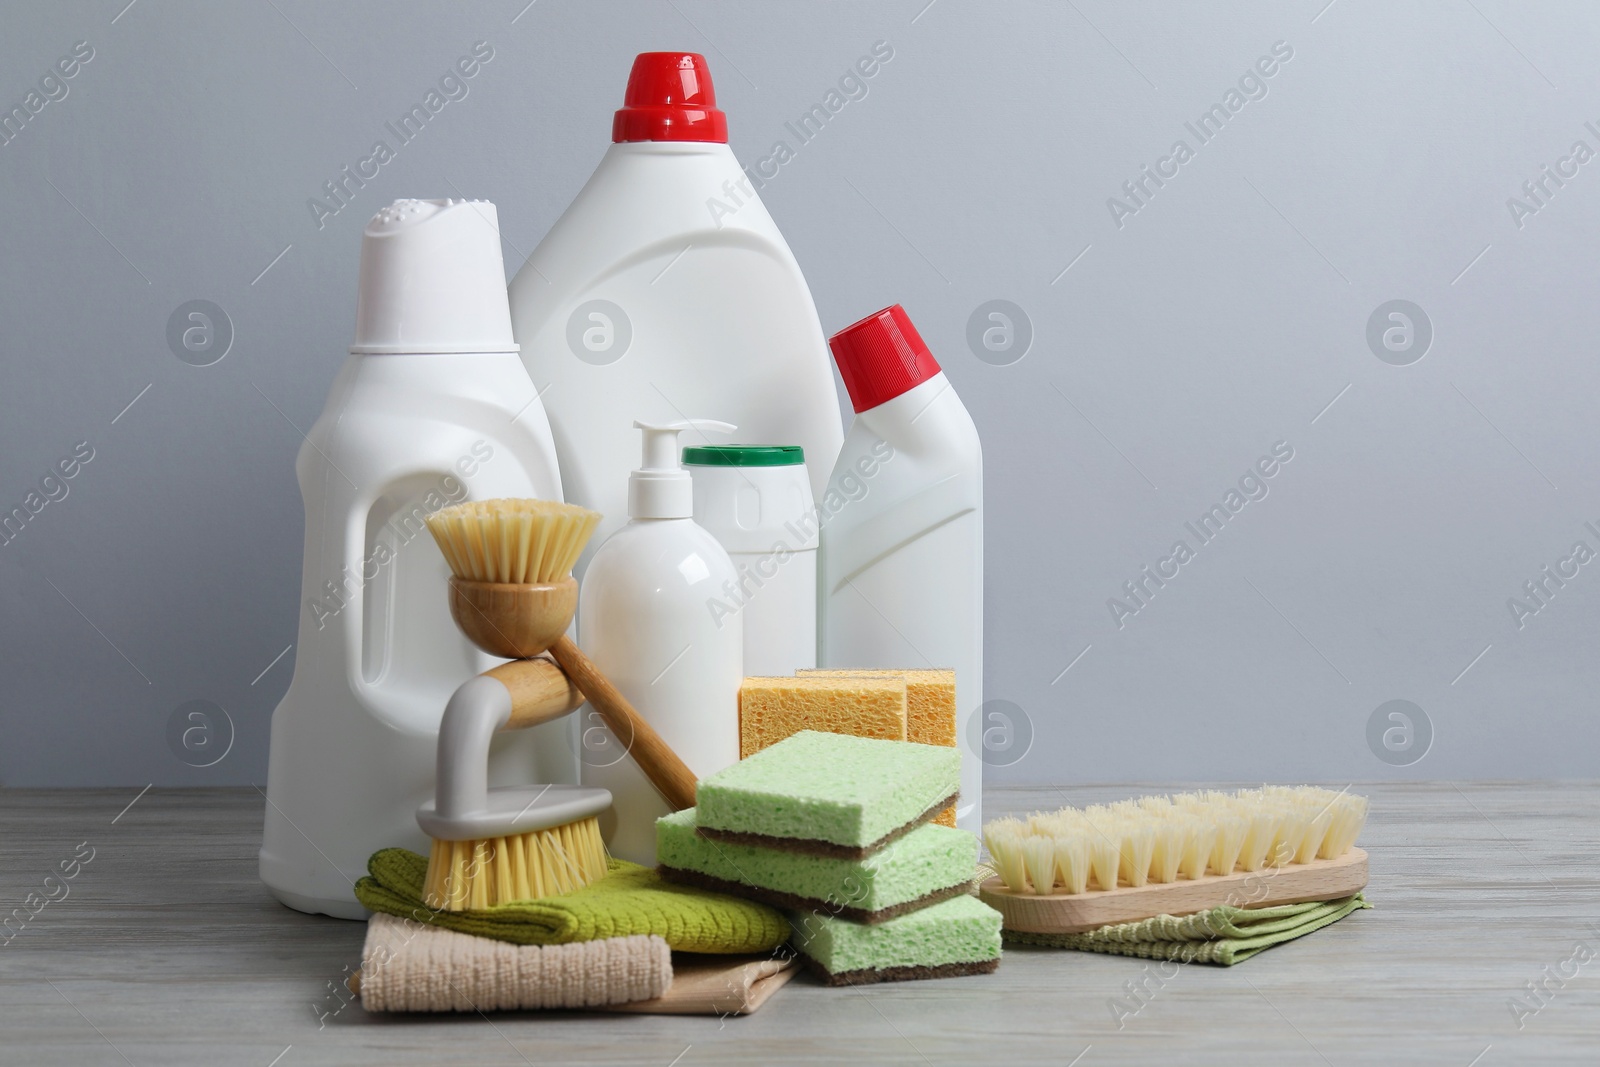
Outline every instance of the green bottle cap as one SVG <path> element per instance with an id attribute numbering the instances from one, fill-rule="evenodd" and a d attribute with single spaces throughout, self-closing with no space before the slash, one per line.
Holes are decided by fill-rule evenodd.
<path id="1" fill-rule="evenodd" d="M 804 463 L 803 448 L 797 445 L 709 445 L 685 447 L 682 452 L 682 462 L 686 465 L 696 465 L 734 467 L 762 467 L 800 465 Z"/>

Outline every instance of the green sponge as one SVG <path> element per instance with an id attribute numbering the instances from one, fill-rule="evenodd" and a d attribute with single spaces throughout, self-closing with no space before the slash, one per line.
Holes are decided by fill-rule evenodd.
<path id="1" fill-rule="evenodd" d="M 670 881 L 757 899 L 771 904 L 843 917 L 872 924 L 968 891 L 977 861 L 977 838 L 970 833 L 934 824 L 922 825 L 864 859 L 806 856 L 784 850 L 709 839 L 696 833 L 696 809 L 692 808 L 662 817 L 657 822 L 657 856 L 662 875 Z"/>
<path id="2" fill-rule="evenodd" d="M 933 817 L 955 801 L 959 789 L 960 757 L 959 749 L 803 730 L 701 781 L 697 795 L 699 832 L 705 837 L 845 858 L 861 858 Z"/>
<path id="3" fill-rule="evenodd" d="M 1001 951 L 1001 914 L 973 897 L 964 895 L 871 926 L 809 913 L 791 913 L 792 944 L 829 985 L 851 985 L 985 973 L 997 968 Z"/>

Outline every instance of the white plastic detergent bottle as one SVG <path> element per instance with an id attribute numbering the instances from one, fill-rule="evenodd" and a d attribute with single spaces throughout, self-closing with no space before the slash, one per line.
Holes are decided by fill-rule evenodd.
<path id="1" fill-rule="evenodd" d="M 819 509 L 822 520 L 820 555 L 821 638 L 818 658 L 822 667 L 955 669 L 959 744 L 962 753 L 958 826 L 978 833 L 981 827 L 982 748 L 970 735 L 983 698 L 983 578 L 982 451 L 974 423 L 903 309 L 895 304 L 837 333 L 829 341 L 856 413 Z"/>
<path id="2" fill-rule="evenodd" d="M 692 519 L 693 493 L 690 474 L 678 464 L 678 433 L 690 429 L 732 432 L 733 425 L 707 420 L 687 420 L 665 425 L 634 423 L 643 433 L 643 462 L 628 478 L 628 522 L 597 549 L 579 589 L 578 644 L 699 779 L 735 763 L 740 757 L 738 703 L 743 673 L 743 629 L 736 624 L 719 625 L 713 606 L 736 576 L 731 559 L 716 538 Z M 627 739 L 616 738 L 602 724 L 598 714 L 586 706 L 582 710 L 582 783 L 610 789 L 614 799 L 612 812 L 601 816 L 601 830 L 613 855 L 649 866 L 655 863 L 655 821 L 671 811 L 627 754 Z"/>
<path id="3" fill-rule="evenodd" d="M 497 662 L 472 647 L 450 619 L 447 602 L 448 569 L 423 520 L 437 508 L 466 499 L 507 496 L 561 499 L 561 487 L 550 429 L 512 338 L 494 204 L 478 200 L 400 200 L 378 212 L 363 233 L 355 342 L 295 463 L 306 515 L 301 612 L 293 681 L 273 716 L 261 877 L 279 901 L 299 910 L 357 919 L 366 914 L 351 892 L 373 852 L 388 845 L 427 850 L 414 810 L 433 796 L 437 729 L 450 694 L 465 680 Z M 559 722 L 495 738 L 490 775 L 499 784 L 575 782 L 578 763 L 567 725 Z"/>
<path id="4" fill-rule="evenodd" d="M 797 262 L 728 145 L 726 118 L 719 110 L 705 59 L 696 53 L 641 53 L 633 64 L 623 108 L 615 113 L 612 144 L 585 187 L 530 256 L 509 287 L 513 324 L 529 373 L 541 391 L 554 433 L 568 499 L 605 516 L 590 546 L 600 543 L 623 523 L 626 477 L 637 455 L 632 420 L 669 423 L 706 410 L 738 424 L 746 439 L 800 444 L 812 465 L 813 493 L 818 495 L 842 440 L 842 422 L 823 335 L 812 298 Z M 686 444 L 711 443 L 691 435 Z"/>
<path id="5" fill-rule="evenodd" d="M 817 575 L 818 517 L 801 446 L 732 444 L 686 447 L 682 458 L 693 479 L 695 521 L 713 534 L 728 552 L 738 575 L 713 608 L 719 625 L 742 625 L 744 632 L 744 673 L 748 676 L 786 676 L 817 666 Z"/>

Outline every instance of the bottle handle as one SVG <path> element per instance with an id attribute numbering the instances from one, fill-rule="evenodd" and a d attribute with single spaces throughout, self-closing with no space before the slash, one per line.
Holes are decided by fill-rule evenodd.
<path id="1" fill-rule="evenodd" d="M 367 578 L 362 574 L 366 537 L 366 528 L 370 514 L 380 495 L 376 492 L 358 489 L 353 495 L 348 508 L 342 550 L 339 560 L 340 569 L 337 581 L 343 590 L 343 611 L 348 616 L 341 628 L 345 649 L 345 663 L 352 691 L 370 697 L 373 687 L 366 677 L 364 652 L 366 639 L 365 628 L 366 598 L 369 594 Z M 353 572 L 355 579 L 355 589 L 345 588 L 347 577 Z"/>

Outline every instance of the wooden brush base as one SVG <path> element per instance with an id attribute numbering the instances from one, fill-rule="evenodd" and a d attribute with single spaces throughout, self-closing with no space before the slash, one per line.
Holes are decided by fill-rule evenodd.
<path id="1" fill-rule="evenodd" d="M 452 617 L 465 636 L 481 649 L 491 655 L 512 659 L 530 658 L 544 652 L 564 633 L 571 622 L 577 606 L 578 586 L 575 578 L 569 577 L 562 581 L 549 584 L 520 584 L 481 582 L 452 577 L 449 581 L 449 606 Z"/>
<path id="2" fill-rule="evenodd" d="M 1039 895 L 1009 891 L 997 876 L 981 884 L 978 897 L 1003 915 L 1003 928 L 1028 933 L 1067 934 L 1084 932 L 1104 925 L 1137 921 L 1163 914 L 1183 916 L 1226 904 L 1246 908 L 1333 899 L 1352 895 L 1366 886 L 1368 878 L 1368 855 L 1363 849 L 1353 848 L 1338 858 L 1225 875 L 1207 875 L 1199 879 L 1069 894 Z"/>

